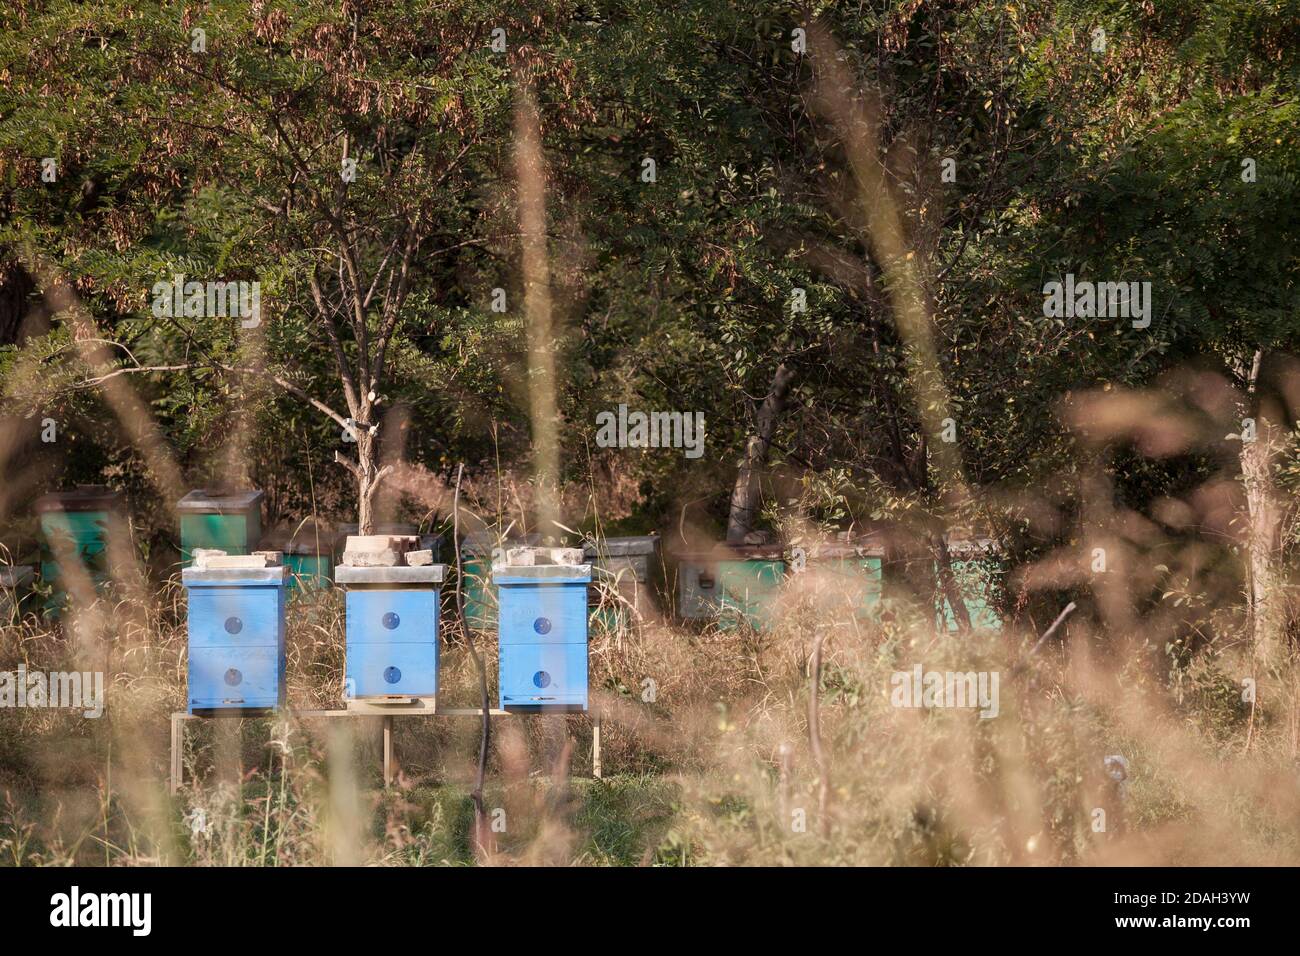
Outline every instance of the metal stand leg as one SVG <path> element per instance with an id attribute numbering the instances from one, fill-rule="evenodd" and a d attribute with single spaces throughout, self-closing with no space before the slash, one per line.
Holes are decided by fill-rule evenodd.
<path id="1" fill-rule="evenodd" d="M 384 716 L 383 721 L 383 774 L 385 787 L 391 786 L 392 781 L 393 749 L 393 716 Z"/>
<path id="2" fill-rule="evenodd" d="M 598 779 L 602 777 L 601 737 L 602 731 L 600 711 L 596 710 L 592 714 L 593 737 L 592 748 L 592 755 L 593 777 Z"/>
<path id="3" fill-rule="evenodd" d="M 183 783 L 184 729 L 185 714 L 171 714 L 169 790 L 172 795 L 178 793 Z"/>

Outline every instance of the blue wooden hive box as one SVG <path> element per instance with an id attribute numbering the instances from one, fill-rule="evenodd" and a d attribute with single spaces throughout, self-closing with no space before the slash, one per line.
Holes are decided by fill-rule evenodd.
<path id="1" fill-rule="evenodd" d="M 273 710 L 285 703 L 285 610 L 288 569 L 282 566 L 260 568 L 187 568 L 182 571 L 182 581 L 188 592 L 188 634 L 189 640 L 188 713 L 207 716 L 236 716 Z"/>
<path id="2" fill-rule="evenodd" d="M 346 654 L 344 696 L 347 700 L 436 697 L 438 687 L 440 590 L 445 576 L 446 565 L 379 567 L 354 567 L 341 564 L 335 568 L 335 583 L 346 588 Z"/>
<path id="3" fill-rule="evenodd" d="M 493 580 L 499 591 L 499 704 L 502 710 L 517 712 L 584 711 L 588 708 L 588 639 L 587 588 L 591 580 L 591 565 L 552 565 L 518 566 L 499 564 L 493 568 Z"/>

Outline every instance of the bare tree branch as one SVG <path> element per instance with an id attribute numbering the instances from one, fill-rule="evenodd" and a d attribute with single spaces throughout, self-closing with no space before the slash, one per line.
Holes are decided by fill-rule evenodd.
<path id="1" fill-rule="evenodd" d="M 74 387 L 79 389 L 92 388 L 123 374 L 175 371 L 188 370 L 203 367 L 189 364 L 181 365 L 149 366 L 135 366 L 121 367 L 104 375 L 86 379 L 78 383 Z"/>
<path id="2" fill-rule="evenodd" d="M 355 417 L 359 412 L 359 401 L 352 369 L 347 361 L 333 316 L 334 311 L 326 307 L 323 293 L 320 286 L 316 268 L 313 269 L 310 279 L 311 293 L 321 320 L 331 344 L 344 386 L 345 396 L 350 413 Z"/>
<path id="3" fill-rule="evenodd" d="M 360 470 L 357 463 L 343 455 L 342 453 L 336 450 L 334 454 L 334 458 L 335 462 L 342 465 L 350 471 L 355 477 L 360 478 Z"/>

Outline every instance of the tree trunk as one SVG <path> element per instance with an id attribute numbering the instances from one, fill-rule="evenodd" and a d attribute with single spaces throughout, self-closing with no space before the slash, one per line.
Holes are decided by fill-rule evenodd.
<path id="1" fill-rule="evenodd" d="M 1255 439 L 1247 440 L 1244 426 L 1240 462 L 1248 511 L 1249 605 L 1255 656 L 1258 663 L 1266 668 L 1276 660 L 1286 626 L 1285 596 L 1279 558 L 1279 531 L 1283 509 L 1274 484 L 1274 459 L 1277 448 L 1277 430 L 1259 396 L 1259 376 L 1264 357 L 1262 351 L 1256 351 L 1247 380 L 1249 414 L 1255 418 Z"/>
<path id="2" fill-rule="evenodd" d="M 374 530 L 373 501 L 374 489 L 373 485 L 364 475 L 358 478 L 358 535 L 372 535 Z"/>
<path id="3" fill-rule="evenodd" d="M 947 541 L 943 535 L 931 535 L 931 549 L 936 561 L 941 592 L 952 612 L 960 633 L 968 633 L 971 629 L 971 621 L 968 608 L 952 567 L 952 560 Z M 942 614 L 940 620 L 942 625 L 943 621 Z M 940 609 L 943 602 L 939 601 Z"/>
<path id="4" fill-rule="evenodd" d="M 757 411 L 755 430 L 748 440 L 746 450 L 739 467 L 730 502 L 727 532 L 727 543 L 737 544 L 744 543 L 746 535 L 753 531 L 759 508 L 761 487 L 760 482 L 761 471 L 766 464 L 772 440 L 794 378 L 794 371 L 781 362 L 776 369 L 771 387 Z"/>
<path id="5" fill-rule="evenodd" d="M 373 478 L 375 465 L 373 436 L 366 434 L 359 434 L 357 444 L 358 462 L 358 514 L 357 518 L 359 535 L 373 535 L 374 520 L 373 515 L 373 502 L 375 491 Z"/>
<path id="6" fill-rule="evenodd" d="M 29 315 L 39 309 L 39 302 L 32 299 L 32 295 L 35 291 L 35 282 L 18 261 L 0 262 L 0 345 L 14 345 L 23 338 L 24 326 Z"/>
<path id="7" fill-rule="evenodd" d="M 378 467 L 378 434 L 371 434 L 368 427 L 360 423 L 355 426 L 357 451 L 356 465 L 339 457 L 352 470 L 357 482 L 358 496 L 357 522 L 359 535 L 369 535 L 374 533 L 375 519 L 375 498 L 383 480 L 392 470 L 392 466 Z"/>

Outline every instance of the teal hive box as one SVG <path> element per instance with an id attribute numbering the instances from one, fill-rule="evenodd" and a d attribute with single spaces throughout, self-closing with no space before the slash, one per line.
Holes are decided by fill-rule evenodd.
<path id="1" fill-rule="evenodd" d="M 817 542 L 796 545 L 791 549 L 790 568 L 794 575 L 809 573 L 814 576 L 819 597 L 828 601 L 831 608 L 852 608 L 853 615 L 862 621 L 878 619 L 881 612 L 883 588 L 884 548 L 868 540 L 850 541 L 845 539 L 831 542 Z"/>
<path id="2" fill-rule="evenodd" d="M 66 604 L 68 589 L 77 587 L 77 579 L 87 579 L 96 591 L 101 591 L 111 580 L 108 549 L 109 538 L 114 537 L 125 545 L 130 536 L 121 496 L 106 486 L 79 486 L 72 491 L 50 493 L 38 499 L 33 506 L 39 517 L 42 537 L 41 560 L 41 578 L 53 590 L 46 609 L 57 615 Z"/>
<path id="3" fill-rule="evenodd" d="M 328 545 L 301 541 L 292 541 L 283 546 L 284 562 L 290 573 L 290 582 L 289 586 L 291 591 L 330 588 L 332 581 L 332 570 L 334 559 L 334 553 Z"/>
<path id="4" fill-rule="evenodd" d="M 182 581 L 188 592 L 187 622 L 189 645 L 187 697 L 189 714 L 205 716 L 239 716 L 273 711 L 285 703 L 285 615 L 288 569 L 282 566 L 249 569 L 189 568 L 182 570 Z"/>
<path id="5" fill-rule="evenodd" d="M 335 580 L 346 589 L 346 633 L 345 700 L 359 700 L 410 697 L 433 698 L 438 692 L 440 592 L 446 569 L 444 565 L 377 567 L 339 566 L 335 570 Z"/>
<path id="6" fill-rule="evenodd" d="M 19 566 L 0 566 L 0 626 L 12 625 L 21 617 L 35 577 L 34 570 L 31 566 L 17 565 Z"/>
<path id="7" fill-rule="evenodd" d="M 461 541 L 460 553 L 465 626 L 476 630 L 489 631 L 497 626 L 497 593 L 492 581 L 492 566 L 494 558 L 501 559 L 509 548 L 540 544 L 540 535 L 534 534 L 502 541 L 492 532 L 476 532 L 464 536 Z"/>
<path id="8" fill-rule="evenodd" d="M 499 629 L 499 702 L 501 709 L 514 712 L 586 711 L 588 704 L 588 628 L 587 587 L 591 579 L 591 565 L 560 565 L 512 566 L 496 564 L 492 577 L 500 592 Z"/>
<path id="9" fill-rule="evenodd" d="M 188 492 L 177 504 L 180 528 L 182 565 L 189 567 L 194 549 L 217 549 L 231 555 L 250 554 L 261 538 L 261 504 L 265 494 L 259 490 L 222 490 L 201 489 Z"/>
<path id="10" fill-rule="evenodd" d="M 289 588 L 291 593 L 331 587 L 338 537 L 336 532 L 309 522 L 294 528 L 279 528 L 269 531 L 257 549 L 282 552 L 284 564 L 289 570 Z"/>
<path id="11" fill-rule="evenodd" d="M 971 620 L 971 627 L 976 630 L 1001 630 L 1002 621 L 995 604 L 995 581 L 998 570 L 1000 550 L 992 539 L 950 540 L 948 547 L 953 574 Z M 955 631 L 959 629 L 957 619 L 946 597 L 941 594 L 940 599 L 941 612 L 936 623 L 940 628 Z M 933 570 L 938 574 L 937 564 Z"/>
<path id="12" fill-rule="evenodd" d="M 592 584 L 589 590 L 592 622 L 609 631 L 621 630 L 627 626 L 630 620 L 643 618 L 652 608 L 650 581 L 656 576 L 659 565 L 659 535 L 609 537 L 584 544 L 584 554 L 592 566 Z M 619 599 L 613 605 L 601 591 L 616 590 Z"/>
<path id="13" fill-rule="evenodd" d="M 725 630 L 743 623 L 757 631 L 766 631 L 773 625 L 776 600 L 785 576 L 785 565 L 782 549 L 759 547 L 734 549 L 735 555 L 718 562 L 718 578 L 720 593 L 719 622 Z"/>
<path id="14" fill-rule="evenodd" d="M 682 619 L 698 621 L 717 620 L 722 629 L 731 629 L 743 624 L 763 632 L 772 626 L 775 606 L 785 575 L 785 563 L 782 548 L 770 546 L 722 546 L 708 551 L 685 551 L 676 553 L 678 610 Z"/>

